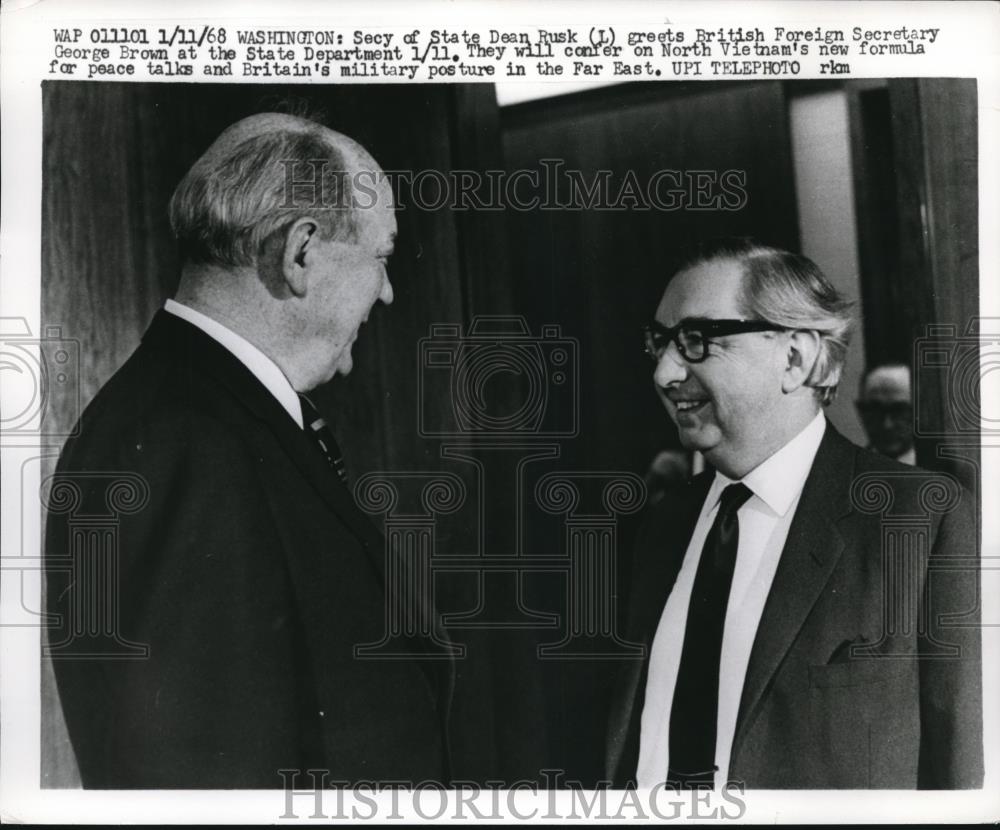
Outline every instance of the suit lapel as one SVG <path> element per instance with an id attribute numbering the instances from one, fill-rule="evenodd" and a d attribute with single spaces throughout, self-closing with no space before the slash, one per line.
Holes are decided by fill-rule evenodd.
<path id="1" fill-rule="evenodd" d="M 297 425 L 274 397 L 238 359 L 220 344 L 195 326 L 161 309 L 155 316 L 143 339 L 143 345 L 166 350 L 172 363 L 195 376 L 209 376 L 210 380 L 224 386 L 241 406 L 249 410 L 270 432 L 304 478 L 360 542 L 378 577 L 386 586 L 385 537 L 355 503 L 351 494 L 310 439 Z M 438 637 L 448 645 L 440 648 L 434 643 L 407 640 L 407 645 L 418 653 L 433 656 L 435 665 L 447 659 L 445 674 L 445 700 L 449 706 L 454 684 L 455 665 L 450 656 L 450 641 L 440 622 L 440 617 L 433 605 L 428 611 Z M 425 661 L 420 666 L 428 673 L 433 686 L 436 669 Z M 415 595 L 398 601 L 421 602 L 423 598 Z M 389 583 L 388 587 L 394 591 L 401 586 Z"/>
<path id="2" fill-rule="evenodd" d="M 736 759 L 744 737 L 756 714 L 765 690 L 794 641 L 806 618 L 819 597 L 845 546 L 845 541 L 838 527 L 839 521 L 851 511 L 849 492 L 854 473 L 854 446 L 841 436 L 828 421 L 824 436 L 803 489 L 761 618 L 751 653 L 741 699 L 731 758 Z"/>
<path id="3" fill-rule="evenodd" d="M 143 340 L 144 344 L 169 349 L 172 359 L 193 375 L 209 375 L 212 380 L 228 389 L 239 404 L 249 410 L 270 432 L 305 479 L 360 541 L 380 576 L 385 577 L 382 535 L 355 504 L 350 493 L 316 448 L 274 397 L 240 361 L 220 344 L 195 326 L 161 309 L 155 317 Z"/>

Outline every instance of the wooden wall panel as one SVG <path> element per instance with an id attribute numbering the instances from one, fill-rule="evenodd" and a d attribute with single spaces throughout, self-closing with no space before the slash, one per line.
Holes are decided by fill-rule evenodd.
<path id="1" fill-rule="evenodd" d="M 965 79 L 897 79 L 889 82 L 899 213 L 899 276 L 895 292 L 899 299 L 892 311 L 911 323 L 908 347 L 915 375 L 916 417 L 923 430 L 916 443 L 919 465 L 954 472 L 978 494 L 979 456 L 978 346 L 979 284 L 978 253 L 978 103 L 976 81 Z M 970 338 L 955 351 L 955 365 L 949 370 L 922 365 L 918 342 L 928 336 L 928 326 L 947 327 L 961 338 L 973 324 Z M 968 383 L 954 384 L 966 359 L 972 359 L 972 371 L 964 373 Z M 955 346 L 956 339 L 943 338 Z"/>
<path id="2" fill-rule="evenodd" d="M 172 138 L 165 132 L 149 129 L 155 116 L 154 102 L 124 84 L 44 84 L 44 153 L 42 225 L 43 323 L 61 326 L 64 336 L 79 340 L 87 361 L 81 376 L 81 394 L 87 403 L 134 348 L 147 323 L 176 278 L 177 266 L 162 207 L 170 192 L 154 168 L 147 168 L 143 159 L 168 152 Z M 54 402 L 52 426 L 65 434 L 78 413 L 66 402 Z M 91 164 L 96 155 L 101 163 Z"/>
<path id="3" fill-rule="evenodd" d="M 978 218 L 978 110 L 977 89 L 975 80 L 947 79 L 922 79 L 917 83 L 921 102 L 923 137 L 926 156 L 927 178 L 929 248 L 935 287 L 933 299 L 936 318 L 943 321 L 968 322 L 979 315 Z"/>
<path id="4" fill-rule="evenodd" d="M 852 157 L 863 312 L 862 319 L 867 366 L 910 361 L 915 322 L 907 296 L 912 291 L 900 274 L 899 220 L 897 166 L 893 148 L 893 130 L 889 91 L 884 81 L 879 85 L 858 81 L 846 85 L 850 110 Z M 892 309 L 892 314 L 879 313 L 879 309 Z M 856 395 L 857 390 L 851 389 L 848 394 Z"/>

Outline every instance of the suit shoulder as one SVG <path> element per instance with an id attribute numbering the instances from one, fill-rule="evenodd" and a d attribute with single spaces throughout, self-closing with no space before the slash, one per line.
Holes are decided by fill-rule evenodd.
<path id="1" fill-rule="evenodd" d="M 118 459 L 141 460 L 141 454 L 168 454 L 180 457 L 233 458 L 247 454 L 248 448 L 237 424 L 236 409 L 224 400 L 223 394 L 202 381 L 193 373 L 181 378 L 175 368 L 146 360 L 137 352 L 98 392 L 81 417 L 77 434 L 68 440 L 63 451 L 61 463 L 82 467 Z"/>
<path id="2" fill-rule="evenodd" d="M 946 479 L 951 481 L 955 487 L 959 488 L 962 497 L 972 498 L 972 494 L 951 473 L 928 469 L 920 466 L 904 464 L 896 460 L 881 455 L 869 449 L 855 446 L 855 476 L 867 475 L 877 477 L 881 474 L 897 496 L 911 496 L 916 497 L 921 489 L 935 482 L 941 482 Z"/>
<path id="3" fill-rule="evenodd" d="M 942 522 L 963 525 L 974 524 L 977 504 L 975 495 L 951 473 L 926 469 L 920 466 L 904 464 L 865 448 L 855 446 L 854 487 L 862 480 L 886 488 L 891 496 L 891 502 L 886 509 L 890 514 L 899 515 L 930 516 L 936 533 Z"/>

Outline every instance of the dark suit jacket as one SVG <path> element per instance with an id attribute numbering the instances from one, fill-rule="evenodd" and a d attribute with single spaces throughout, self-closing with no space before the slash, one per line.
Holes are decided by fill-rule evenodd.
<path id="1" fill-rule="evenodd" d="M 452 674 L 450 660 L 358 660 L 353 647 L 381 640 L 387 629 L 382 536 L 359 510 L 317 448 L 259 382 L 234 356 L 195 326 L 160 311 L 137 350 L 82 415 L 80 432 L 63 449 L 55 481 L 75 487 L 80 503 L 70 510 L 53 495 L 46 542 L 49 611 L 61 614 L 61 624 L 50 632 L 57 683 L 84 787 L 280 788 L 279 769 L 327 769 L 331 781 L 448 779 L 445 727 Z M 71 636 L 89 591 L 105 590 L 80 534 L 87 517 L 109 514 L 109 483 L 117 470 L 147 482 L 149 503 L 117 512 L 118 589 L 115 600 L 99 600 L 104 616 L 117 604 L 115 629 L 98 638 Z M 123 641 L 149 646 L 148 659 L 90 659 L 87 655 L 124 651 Z M 432 644 L 417 636 L 409 643 L 413 655 L 443 656 Z M 58 571 L 76 559 L 76 572 Z"/>
<path id="2" fill-rule="evenodd" d="M 953 481 L 949 487 L 951 504 L 942 503 L 944 491 L 930 482 L 933 474 L 883 458 L 850 443 L 828 424 L 792 522 L 755 638 L 741 698 L 728 777 L 750 788 L 976 788 L 982 786 L 981 671 L 978 602 L 978 534 L 975 498 Z M 647 522 L 637 544 L 634 586 L 629 605 L 629 640 L 645 643 L 648 652 L 712 479 L 709 472 L 667 495 Z M 608 774 L 619 786 L 635 778 L 648 658 L 626 666 L 616 692 L 609 735 Z M 884 585 L 901 586 L 900 573 L 913 583 L 897 592 L 909 605 L 887 602 Z M 912 554 L 901 572 L 891 567 Z M 892 622 L 919 617 L 915 625 Z"/>

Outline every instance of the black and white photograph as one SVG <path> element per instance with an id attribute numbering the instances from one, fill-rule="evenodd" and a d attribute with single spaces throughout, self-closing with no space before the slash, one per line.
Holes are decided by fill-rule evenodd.
<path id="1" fill-rule="evenodd" d="M 756 20 L 751 2 L 726 21 L 727 6 L 628 16 L 590 5 L 540 23 L 528 13 L 448 25 L 335 14 L 212 23 L 208 14 L 140 20 L 44 21 L 29 83 L 4 85 L 3 587 L 4 675 L 31 664 L 29 679 L 2 692 L 4 820 L 41 821 L 79 802 L 79 820 L 128 820 L 132 796 L 174 811 L 214 796 L 212 819 L 299 820 L 803 820 L 803 816 L 881 821 L 996 818 L 998 559 L 994 510 L 997 340 L 995 190 L 996 73 L 982 52 L 964 66 L 922 57 L 954 47 L 938 3 L 918 4 L 906 23 L 884 3 L 791 3 Z M 12 157 L 11 107 L 38 126 L 22 164 Z M 998 6 L 962 4 L 964 33 L 980 14 L 997 48 Z M 13 797 L 11 760 L 18 771 L 40 800 Z M 34 188 L 18 212 L 16 181 Z"/>

